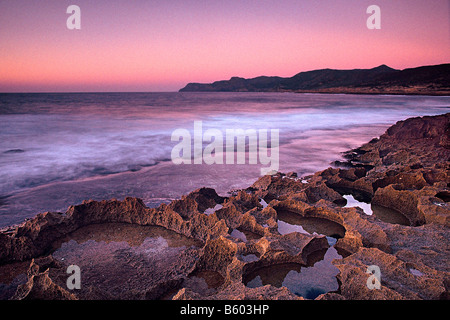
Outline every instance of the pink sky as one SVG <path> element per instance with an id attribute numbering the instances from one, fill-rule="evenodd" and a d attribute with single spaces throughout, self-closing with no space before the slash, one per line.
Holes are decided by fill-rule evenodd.
<path id="1" fill-rule="evenodd" d="M 124 0 L 94 1 L 82 0 L 60 1 L 45 0 L 33 1 L 0 1 L 0 92 L 117 91 L 176 91 L 189 82 L 210 82 L 237 76 L 248 78 L 263 75 L 292 76 L 298 72 L 324 68 L 348 69 L 359 68 L 370 68 L 383 64 L 399 69 L 450 62 L 450 9 L 448 0 L 344 0 L 314 1 L 229 0 L 225 1 L 163 0 Z M 368 30 L 366 8 L 373 3 L 381 7 L 381 30 Z M 66 9 L 71 3 L 81 7 L 81 30 L 68 30 Z"/>

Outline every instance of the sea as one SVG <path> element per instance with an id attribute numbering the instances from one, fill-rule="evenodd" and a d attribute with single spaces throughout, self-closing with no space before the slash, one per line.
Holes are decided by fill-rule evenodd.
<path id="1" fill-rule="evenodd" d="M 202 123 L 202 132 L 217 133 L 209 140 L 203 136 L 202 151 L 213 141 L 216 147 L 225 144 L 227 130 L 278 131 L 278 148 L 267 150 L 278 154 L 279 162 L 276 169 L 281 172 L 296 172 L 300 178 L 330 167 L 335 160 L 342 160 L 342 153 L 382 135 L 389 126 L 411 117 L 450 113 L 450 96 L 362 95 L 281 93 L 169 93 L 20 93 L 0 94 L 0 227 L 17 224 L 46 211 L 65 212 L 70 205 L 80 204 L 84 200 L 123 199 L 128 196 L 141 198 L 147 206 L 152 207 L 167 203 L 201 187 L 212 187 L 221 195 L 248 187 L 261 176 L 262 161 L 250 163 L 250 138 L 244 153 L 248 153 L 245 163 L 205 163 L 205 161 L 177 164 L 173 163 L 173 149 L 181 140 L 174 139 L 174 131 L 191 133 L 193 151 L 195 142 L 195 123 Z"/>

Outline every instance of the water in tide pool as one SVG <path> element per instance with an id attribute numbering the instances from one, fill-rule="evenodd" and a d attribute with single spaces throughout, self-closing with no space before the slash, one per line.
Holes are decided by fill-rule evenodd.
<path id="1" fill-rule="evenodd" d="M 39 94 L 0 94 L 0 227 L 15 224 L 44 211 L 65 211 L 69 205 L 81 203 L 85 199 L 99 200 L 132 196 L 142 198 L 147 205 L 154 206 L 167 202 L 202 186 L 213 187 L 222 195 L 230 190 L 248 187 L 260 176 L 263 164 L 208 164 L 173 164 L 171 160 L 172 148 L 179 143 L 170 139 L 174 129 L 185 129 L 193 134 L 195 121 L 202 121 L 203 129 L 219 129 L 225 138 L 226 129 L 279 129 L 279 172 L 295 171 L 301 176 L 327 168 L 331 162 L 341 158 L 340 153 L 380 136 L 389 126 L 400 120 L 415 116 L 443 114 L 450 111 L 450 97 L 342 95 L 275 93 L 43 93 Z"/>

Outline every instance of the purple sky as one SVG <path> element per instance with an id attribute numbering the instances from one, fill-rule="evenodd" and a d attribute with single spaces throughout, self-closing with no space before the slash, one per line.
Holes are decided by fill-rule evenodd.
<path id="1" fill-rule="evenodd" d="M 210 82 L 235 76 L 252 77 L 263 75 L 291 76 L 299 72 L 323 68 L 351 69 L 356 68 L 371 68 L 384 63 L 398 69 L 449 62 L 450 43 L 449 0 L 385 0 L 271 1 L 259 0 L 195 1 L 191 0 L 175 1 L 122 0 L 96 1 L 78 0 L 64 1 L 44 0 L 16 1 L 0 1 L 0 92 L 61 91 L 176 91 L 188 82 Z M 373 3 L 381 7 L 381 30 L 368 30 L 366 8 Z M 81 7 L 81 30 L 68 30 L 66 9 L 71 3 Z"/>

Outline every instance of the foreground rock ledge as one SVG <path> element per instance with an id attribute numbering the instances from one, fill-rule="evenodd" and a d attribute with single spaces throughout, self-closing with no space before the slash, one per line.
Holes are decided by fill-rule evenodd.
<path id="1" fill-rule="evenodd" d="M 399 122 L 390 128 L 381 137 L 343 154 L 347 161 L 336 161 L 335 166 L 306 177 L 298 178 L 295 173 L 264 176 L 247 189 L 235 192 L 229 197 L 220 197 L 213 189 L 201 188 L 169 204 L 150 209 L 138 198 L 128 198 L 124 200 L 86 201 L 79 205 L 71 206 L 65 213 L 45 212 L 18 226 L 3 229 L 0 233 L 0 299 L 163 299 L 302 299 L 284 287 L 278 288 L 268 285 L 256 288 L 245 287 L 242 280 L 246 273 L 262 267 L 286 263 L 306 265 L 311 254 L 327 249 L 329 245 L 324 235 L 333 236 L 338 239 L 334 246 L 344 258 L 332 260 L 339 272 L 336 277 L 339 284 L 339 290 L 319 295 L 317 299 L 448 299 L 450 282 L 449 245 L 450 210 L 448 202 L 450 198 L 449 162 L 450 150 L 450 114 L 431 117 L 414 118 Z M 64 266 L 52 256 L 55 245 L 59 240 L 84 227 L 103 223 L 122 223 L 144 226 L 159 226 L 198 241 L 199 247 L 177 258 L 173 269 L 153 281 L 149 287 L 136 289 L 127 296 L 116 296 L 94 287 L 89 288 L 79 295 L 76 290 L 70 291 L 65 287 Z M 351 194 L 355 197 L 395 211 L 405 219 L 403 224 L 393 223 L 373 215 L 366 215 L 360 207 L 344 207 L 346 202 L 342 194 Z M 278 215 L 286 212 L 305 221 L 313 221 L 323 226 L 319 233 L 292 233 L 281 235 L 278 230 Z M 381 271 L 381 288 L 371 290 L 365 285 L 369 276 L 366 272 L 369 265 L 377 265 Z M 210 288 L 200 285 L 195 276 L 209 274 L 216 284 Z M 231 235 L 236 230 L 247 235 L 244 240 Z"/>

